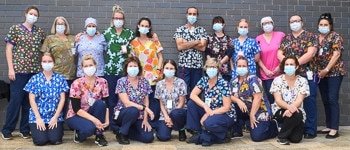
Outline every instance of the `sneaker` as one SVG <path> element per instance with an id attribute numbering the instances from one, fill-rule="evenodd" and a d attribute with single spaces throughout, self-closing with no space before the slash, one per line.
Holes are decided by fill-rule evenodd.
<path id="1" fill-rule="evenodd" d="M 6 135 L 2 133 L 2 138 L 5 140 L 11 140 L 12 139 L 12 135 L 10 134 L 6 134 Z"/>
<path id="2" fill-rule="evenodd" d="M 102 147 L 103 146 L 107 146 L 108 143 L 105 139 L 104 135 L 96 135 L 95 139 L 95 143 L 99 146 Z"/>
<path id="3" fill-rule="evenodd" d="M 242 138 L 243 136 L 243 134 L 241 133 L 234 132 L 232 135 L 231 139 Z"/>
<path id="4" fill-rule="evenodd" d="M 31 136 L 29 132 L 22 132 L 24 133 L 20 133 L 19 136 L 25 139 L 31 138 L 29 137 Z"/>
<path id="5" fill-rule="evenodd" d="M 186 134 L 185 130 L 179 130 L 179 141 L 185 141 L 187 137 Z"/>
<path id="6" fill-rule="evenodd" d="M 278 138 L 277 142 L 281 145 L 289 145 L 289 141 L 286 139 L 282 139 Z"/>
<path id="7" fill-rule="evenodd" d="M 79 137 L 77 132 L 78 131 L 74 130 L 74 135 L 73 142 L 78 143 L 80 143 Z"/>
<path id="8" fill-rule="evenodd" d="M 127 136 L 124 135 L 119 132 L 118 133 L 117 131 L 116 138 L 119 144 L 124 145 L 130 144 L 130 142 Z"/>

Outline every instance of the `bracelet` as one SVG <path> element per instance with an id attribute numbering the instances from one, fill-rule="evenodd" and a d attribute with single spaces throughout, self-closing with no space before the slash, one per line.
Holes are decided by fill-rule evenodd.
<path id="1" fill-rule="evenodd" d="M 146 107 L 143 103 L 142 106 L 142 108 L 143 106 L 142 111 L 144 111 Z"/>

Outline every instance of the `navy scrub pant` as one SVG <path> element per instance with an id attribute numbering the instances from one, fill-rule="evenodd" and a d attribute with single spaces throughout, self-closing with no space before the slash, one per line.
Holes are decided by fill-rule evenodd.
<path id="1" fill-rule="evenodd" d="M 95 134 L 97 129 L 94 123 L 91 121 L 85 118 L 83 118 L 77 115 L 74 116 L 67 119 L 67 121 L 68 125 L 71 129 L 76 130 L 78 135 L 79 139 L 80 142 L 84 141 L 90 136 Z M 94 104 L 92 105 L 88 111 L 88 113 L 95 117 L 101 121 L 101 123 L 104 123 L 105 122 L 106 112 L 107 105 L 101 100 L 96 100 Z"/>
<path id="2" fill-rule="evenodd" d="M 54 144 L 54 145 L 62 143 L 63 131 L 63 122 L 57 122 L 57 127 L 52 129 L 49 129 L 48 124 L 45 124 L 46 128 L 46 130 L 45 131 L 41 131 L 37 129 L 37 127 L 36 123 L 31 123 L 29 124 L 32 136 L 33 142 L 36 145 L 41 146 L 47 144 L 47 143 Z"/>
<path id="3" fill-rule="evenodd" d="M 316 76 L 314 80 L 308 80 L 308 83 L 310 91 L 310 95 L 304 99 L 303 104 L 304 109 L 306 113 L 305 129 L 304 134 L 307 134 L 316 135 L 317 133 L 317 95 L 318 77 Z"/>
<path id="4" fill-rule="evenodd" d="M 187 85 L 187 93 L 188 93 L 186 97 L 186 101 L 187 103 L 190 99 L 189 97 L 191 92 L 196 85 L 198 81 L 199 81 L 202 76 L 202 68 L 193 68 L 179 67 L 178 72 L 178 77 L 184 80 Z"/>
<path id="5" fill-rule="evenodd" d="M 108 84 L 109 92 L 108 102 L 109 104 L 109 114 L 110 128 L 114 133 L 117 129 L 117 125 L 115 124 L 114 117 L 114 108 L 117 104 L 119 100 L 119 98 L 117 94 L 115 94 L 116 86 L 118 78 L 119 79 L 124 76 L 118 75 L 105 75 L 104 77 L 106 80 Z"/>

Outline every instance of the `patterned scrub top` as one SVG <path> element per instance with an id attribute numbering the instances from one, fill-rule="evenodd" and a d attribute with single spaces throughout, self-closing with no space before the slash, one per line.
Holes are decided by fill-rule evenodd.
<path id="1" fill-rule="evenodd" d="M 88 99 L 92 97 L 95 101 L 98 100 L 102 100 L 102 98 L 105 98 L 109 96 L 108 84 L 107 81 L 103 78 L 96 76 L 94 87 L 90 91 L 91 88 L 85 76 L 82 77 L 77 79 L 72 83 L 70 90 L 70 96 L 71 98 L 80 99 L 81 103 L 81 109 L 87 112 L 90 108 L 90 106 L 88 103 Z M 71 102 L 70 101 L 67 115 L 67 119 L 76 115 L 74 111 L 73 110 Z"/>
<path id="2" fill-rule="evenodd" d="M 143 71 L 142 75 L 148 80 L 151 86 L 156 85 L 156 81 L 155 83 L 154 80 L 160 80 L 161 78 L 159 70 L 156 69 L 159 67 L 157 67 L 159 63 L 163 62 L 159 62 L 157 54 L 163 51 L 163 48 L 161 44 L 158 40 L 156 41 L 149 40 L 143 45 L 138 37 L 135 38 L 135 39 L 131 41 L 132 53 L 133 54 L 137 57 L 138 57 L 141 63 L 142 68 L 143 66 Z"/>
<path id="3" fill-rule="evenodd" d="M 271 94 L 276 93 L 282 96 L 282 100 L 286 102 L 289 106 L 290 105 L 296 100 L 298 94 L 303 94 L 307 95 L 305 97 L 309 96 L 310 94 L 310 90 L 308 85 L 308 81 L 303 77 L 298 75 L 293 87 L 292 88 L 288 87 L 287 81 L 285 79 L 285 75 L 283 74 L 274 79 L 271 86 L 270 91 Z M 306 114 L 304 109 L 303 107 L 303 103 L 302 102 L 298 109 L 302 110 L 303 118 L 304 123 L 306 119 Z M 280 108 L 275 102 L 272 106 L 273 112 L 274 113 Z"/>
<path id="4" fill-rule="evenodd" d="M 54 68 L 54 71 L 64 76 L 66 80 L 74 80 L 76 77 L 76 63 L 75 56 L 73 55 L 71 50 L 74 46 L 74 37 L 71 35 L 67 35 L 67 40 L 63 40 L 58 37 L 58 36 L 54 35 L 50 35 L 46 37 L 45 41 L 41 50 L 43 52 L 51 52 L 55 60 Z"/>
<path id="5" fill-rule="evenodd" d="M 84 76 L 83 70 L 82 67 L 82 60 L 85 55 L 89 54 L 93 56 L 97 64 L 97 70 L 95 74 L 95 75 L 100 76 L 104 76 L 104 53 L 106 49 L 106 44 L 107 44 L 103 35 L 96 35 L 90 40 L 89 41 L 88 36 L 89 35 L 85 34 L 81 36 L 79 40 L 75 45 L 76 49 L 76 51 L 78 54 L 77 77 L 81 77 Z"/>
<path id="6" fill-rule="evenodd" d="M 239 57 L 238 56 L 239 54 L 243 54 L 244 56 L 248 61 L 248 66 L 249 74 L 256 74 L 257 68 L 256 66 L 255 55 L 259 54 L 261 51 L 261 49 L 259 45 L 256 41 L 255 39 L 251 38 L 248 37 L 243 43 L 243 45 L 241 45 L 238 38 L 236 38 L 233 40 L 234 50 L 232 59 L 234 64 L 233 63 L 234 68 L 232 72 L 232 78 L 236 78 L 237 77 L 236 68 L 236 61 L 237 61 Z"/>
<path id="7" fill-rule="evenodd" d="M 217 81 L 213 87 L 209 89 L 209 77 L 205 76 L 203 76 L 198 82 L 196 86 L 203 92 L 204 92 L 204 96 L 205 98 L 209 98 L 211 99 L 210 106 L 211 109 L 214 110 L 223 106 L 223 97 L 230 97 L 231 94 L 229 88 L 228 82 L 223 79 L 223 78 L 219 76 Z M 236 119 L 236 113 L 234 108 L 235 108 L 233 103 L 231 103 L 231 109 L 226 113 L 229 117 L 234 119 L 235 121 Z"/>
<path id="8" fill-rule="evenodd" d="M 166 86 L 166 82 L 165 79 L 162 80 L 158 82 L 156 86 L 155 93 L 154 97 L 157 99 L 162 100 L 163 103 L 165 108 L 168 108 L 167 105 L 168 100 L 172 101 L 172 105 L 171 103 L 172 108 L 167 109 L 168 113 L 169 113 L 176 108 L 179 103 L 179 97 L 182 96 L 186 96 L 187 94 L 187 86 L 184 80 L 180 78 L 176 77 L 174 79 L 173 85 L 171 90 L 169 92 Z M 161 115 L 162 116 L 163 116 L 162 112 Z"/>
<path id="9" fill-rule="evenodd" d="M 215 34 L 210 34 L 207 40 L 207 45 L 206 49 L 205 54 L 208 55 L 213 58 L 217 58 L 220 62 L 225 56 L 231 57 L 234 50 L 234 49 L 231 36 L 226 35 L 219 37 Z M 230 62 L 229 59 L 226 63 L 222 64 L 221 70 L 220 71 L 222 75 L 231 75 L 231 69 Z"/>
<path id="10" fill-rule="evenodd" d="M 152 91 L 151 87 L 148 81 L 143 77 L 138 76 L 138 84 L 136 89 L 133 87 L 128 78 L 129 77 L 124 77 L 120 78 L 117 82 L 115 94 L 124 93 L 125 93 L 129 96 L 129 100 L 137 104 L 144 104 L 144 101 L 145 97 L 149 95 Z M 114 112 L 119 111 L 125 107 L 121 100 L 120 99 L 114 109 Z M 143 119 L 144 114 L 142 110 L 139 110 L 139 115 L 138 119 Z"/>
<path id="11" fill-rule="evenodd" d="M 51 77 L 52 78 L 48 81 L 47 82 L 45 75 L 41 72 L 39 72 L 39 73 L 33 76 L 28 82 L 25 86 L 23 90 L 24 90 L 35 95 L 35 101 L 37 105 L 40 116 L 43 120 L 45 124 L 48 124 L 51 119 L 55 114 L 57 110 L 57 108 L 61 99 L 60 98 L 62 92 L 67 92 L 69 88 L 67 83 L 63 76 L 59 74 L 54 72 Z M 32 108 L 30 108 L 29 113 L 29 123 L 36 123 L 36 118 Z M 63 116 L 63 112 L 62 111 L 57 119 L 58 122 L 63 122 L 64 120 Z"/>
<path id="12" fill-rule="evenodd" d="M 45 34 L 43 30 L 33 24 L 32 31 L 30 31 L 22 24 L 18 24 L 10 27 L 10 29 L 6 37 L 5 38 L 5 42 L 13 45 L 12 54 L 12 58 L 13 66 L 15 73 L 36 73 L 40 72 L 41 68 L 40 57 L 40 47 L 43 42 L 45 38 Z"/>
<path id="13" fill-rule="evenodd" d="M 253 102 L 254 99 L 253 94 L 259 93 L 263 94 L 260 105 L 255 115 L 257 120 L 260 121 L 267 121 L 271 119 L 272 113 L 271 107 L 266 95 L 264 89 L 262 85 L 262 81 L 255 75 L 249 75 L 248 77 L 241 82 L 243 83 L 239 83 L 239 76 L 233 80 L 230 86 L 232 96 L 233 96 L 239 99 L 243 102 L 244 102 L 247 107 L 249 112 L 251 111 Z"/>
<path id="14" fill-rule="evenodd" d="M 202 52 L 198 50 L 190 48 L 190 49 L 179 51 L 179 56 L 178 54 L 179 60 L 179 67 L 194 68 L 199 69 L 197 68 L 202 68 L 203 62 Z M 191 41 L 204 39 L 206 40 L 208 35 L 207 35 L 206 31 L 203 27 L 199 26 L 195 26 L 193 30 L 189 30 L 189 29 L 186 24 L 177 28 L 173 36 L 173 37 L 175 40 L 179 38 L 181 38 L 187 41 Z"/>
<path id="15" fill-rule="evenodd" d="M 331 31 L 323 40 L 319 45 L 318 48 L 317 59 L 316 63 L 318 70 L 322 70 L 326 68 L 332 57 L 334 51 L 338 51 L 342 53 L 343 53 L 344 49 L 343 44 L 343 39 L 341 35 L 333 31 Z M 345 68 L 344 63 L 342 59 L 342 57 L 339 57 L 337 61 L 333 67 L 329 69 L 329 71 L 326 75 L 326 77 L 330 77 L 341 76 L 345 75 Z"/>
<path id="16" fill-rule="evenodd" d="M 306 53 L 307 53 L 308 47 L 316 47 L 318 46 L 318 42 L 316 36 L 312 32 L 304 31 L 297 37 L 294 37 L 292 33 L 287 34 L 283 39 L 281 44 L 278 50 L 282 50 L 284 56 L 294 56 L 298 59 Z M 306 72 L 309 71 L 313 71 L 313 73 L 317 73 L 316 66 L 315 68 L 314 60 L 311 60 L 311 61 L 305 64 L 299 66 L 300 69 L 302 73 L 301 74 L 302 76 L 306 76 Z M 312 58 L 315 59 L 315 58 L 316 57 Z"/>
<path id="17" fill-rule="evenodd" d="M 105 75 L 122 75 L 123 71 L 123 65 L 127 58 L 131 50 L 130 41 L 134 38 L 134 34 L 130 29 L 124 28 L 119 36 L 118 34 L 117 36 L 116 30 L 114 27 L 110 27 L 105 30 L 103 34 L 107 43 L 107 51 L 105 59 L 105 69 L 104 71 Z M 127 48 L 127 53 L 122 55 L 121 50 L 121 46 L 126 44 Z"/>

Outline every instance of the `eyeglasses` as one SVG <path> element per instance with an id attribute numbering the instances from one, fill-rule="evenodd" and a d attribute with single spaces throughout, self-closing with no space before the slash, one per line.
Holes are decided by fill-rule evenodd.
<path id="1" fill-rule="evenodd" d="M 290 21 L 290 24 L 294 23 L 298 23 L 302 21 L 303 20 L 292 20 L 294 21 Z"/>

